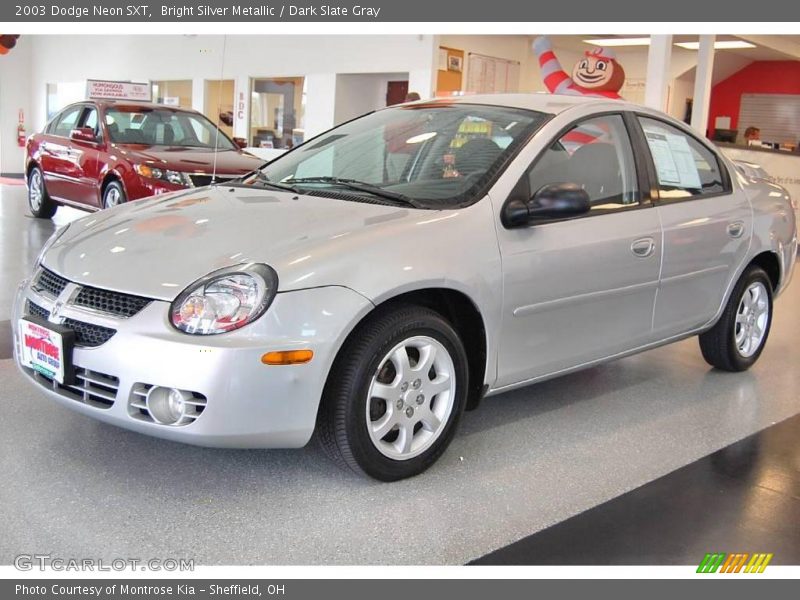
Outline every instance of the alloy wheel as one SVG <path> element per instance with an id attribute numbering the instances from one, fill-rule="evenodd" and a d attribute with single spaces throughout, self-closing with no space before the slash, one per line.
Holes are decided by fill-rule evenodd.
<path id="1" fill-rule="evenodd" d="M 400 342 L 385 355 L 371 381 L 366 404 L 366 422 L 370 438 L 373 444 L 383 455 L 395 460 L 407 460 L 419 455 L 431 447 L 446 427 L 455 401 L 456 373 L 453 359 L 443 344 L 434 338 L 426 336 L 415 336 Z"/>
<path id="2" fill-rule="evenodd" d="M 42 207 L 43 193 L 43 189 L 41 173 L 37 170 L 33 170 L 30 176 L 28 193 L 30 205 L 34 211 L 38 211 Z"/>
<path id="3" fill-rule="evenodd" d="M 757 352 L 763 341 L 769 320 L 769 302 L 768 295 L 765 285 L 760 281 L 755 281 L 748 286 L 743 294 L 738 307 L 735 320 L 734 337 L 738 353 L 744 358 L 748 358 Z"/>

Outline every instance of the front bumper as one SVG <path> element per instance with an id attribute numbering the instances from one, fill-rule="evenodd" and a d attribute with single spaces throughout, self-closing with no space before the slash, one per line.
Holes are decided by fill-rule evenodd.
<path id="1" fill-rule="evenodd" d="M 213 336 L 191 336 L 175 330 L 168 321 L 169 303 L 155 300 L 131 318 L 122 319 L 74 306 L 64 306 L 58 315 L 117 330 L 109 340 L 96 347 L 74 347 L 73 363 L 79 376 L 74 386 L 63 386 L 19 364 L 18 318 L 28 314 L 29 301 L 49 311 L 55 300 L 32 289 L 27 281 L 20 284 L 15 301 L 13 324 L 15 360 L 28 380 L 56 402 L 88 416 L 144 434 L 202 446 L 249 448 L 299 447 L 305 445 L 313 433 L 319 401 L 333 358 L 354 324 L 373 307 L 367 299 L 346 287 L 328 287 L 279 293 L 267 313 L 257 321 L 234 332 Z M 194 422 L 178 426 L 160 425 L 133 404 L 142 400 L 141 391 L 151 384 L 190 391 L 207 400 L 204 410 Z M 266 366 L 259 360 L 266 351 L 312 348 L 315 357 L 306 365 Z"/>

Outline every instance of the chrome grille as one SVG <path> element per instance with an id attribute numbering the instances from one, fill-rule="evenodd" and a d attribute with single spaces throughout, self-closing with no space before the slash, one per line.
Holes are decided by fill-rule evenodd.
<path id="1" fill-rule="evenodd" d="M 68 283 L 68 280 L 58 275 L 47 269 L 42 267 L 40 270 L 32 287 L 36 290 L 47 294 L 55 298 L 59 296 Z"/>
<path id="2" fill-rule="evenodd" d="M 143 297 L 86 286 L 81 288 L 74 301 L 75 305 L 88 307 L 101 312 L 107 313 L 126 318 L 136 314 L 149 304 L 152 300 Z"/>
<path id="3" fill-rule="evenodd" d="M 106 342 L 116 333 L 115 329 L 110 328 L 69 318 L 63 320 L 63 326 L 67 327 L 75 332 L 75 342 L 76 346 L 89 347 L 96 347 Z M 38 317 L 44 320 L 48 320 L 50 316 L 50 311 L 29 300 L 27 302 L 27 314 Z"/>
<path id="4" fill-rule="evenodd" d="M 50 312 L 46 309 L 28 300 L 26 313 L 44 320 L 48 320 L 50 316 Z"/>
<path id="5" fill-rule="evenodd" d="M 75 342 L 77 346 L 92 347 L 96 347 L 108 341 L 116 333 L 115 329 L 75 320 L 67 317 L 63 322 L 63 326 L 67 327 L 75 332 Z"/>
<path id="6" fill-rule="evenodd" d="M 154 387 L 152 384 L 138 382 L 133 385 L 129 400 L 129 414 L 135 419 L 154 423 L 156 422 L 151 416 L 146 404 L 146 398 L 150 389 Z M 177 426 L 184 426 L 193 423 L 202 413 L 207 405 L 207 398 L 202 394 L 195 392 L 191 392 L 193 399 L 186 402 L 191 406 L 191 410 L 187 412 L 187 416 L 190 420 Z"/>
<path id="7" fill-rule="evenodd" d="M 64 385 L 34 370 L 28 368 L 24 369 L 37 383 L 52 390 L 63 397 L 71 399 L 99 409 L 108 409 L 112 407 L 115 401 L 119 386 L 119 381 L 117 377 L 75 366 L 75 384 L 69 385 Z"/>

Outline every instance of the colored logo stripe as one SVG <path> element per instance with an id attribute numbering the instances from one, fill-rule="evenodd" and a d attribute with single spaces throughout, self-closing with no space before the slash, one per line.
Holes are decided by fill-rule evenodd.
<path id="1" fill-rule="evenodd" d="M 726 557 L 726 553 L 707 553 L 697 569 L 696 573 L 715 573 Z"/>
<path id="2" fill-rule="evenodd" d="M 774 556 L 772 553 L 756 553 L 751 555 L 747 553 L 706 553 L 696 571 L 698 573 L 739 573 L 763 573 L 767 566 Z"/>
<path id="3" fill-rule="evenodd" d="M 755 554 L 743 572 L 750 573 L 763 573 L 773 556 L 772 552 L 767 554 Z"/>

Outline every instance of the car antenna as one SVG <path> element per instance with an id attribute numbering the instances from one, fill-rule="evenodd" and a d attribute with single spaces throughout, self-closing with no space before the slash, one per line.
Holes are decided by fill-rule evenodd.
<path id="1" fill-rule="evenodd" d="M 216 122 L 216 130 L 214 144 L 213 160 L 212 177 L 211 182 L 212 184 L 216 182 L 216 177 L 218 146 L 220 130 L 220 117 L 219 113 L 222 100 L 222 92 L 224 77 L 224 70 L 226 49 L 227 35 L 223 35 L 223 41 L 221 61 L 220 79 L 218 85 L 218 96 Z"/>

